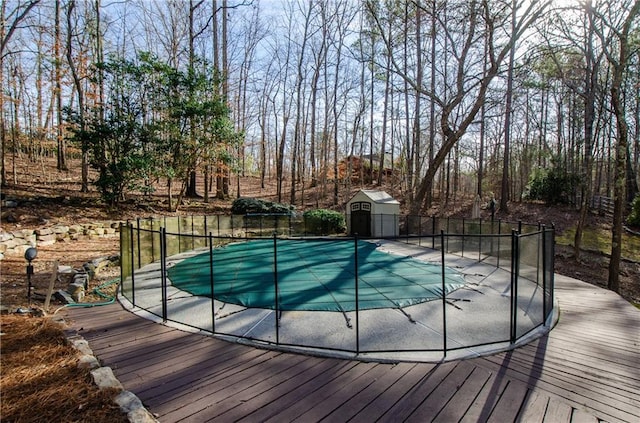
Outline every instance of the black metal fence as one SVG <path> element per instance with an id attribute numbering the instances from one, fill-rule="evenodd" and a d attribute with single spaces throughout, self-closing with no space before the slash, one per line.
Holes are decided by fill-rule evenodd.
<path id="1" fill-rule="evenodd" d="M 387 310 L 356 310 L 338 317 L 330 313 L 309 312 L 290 317 L 278 309 L 278 243 L 317 238 L 325 233 L 311 233 L 305 219 L 291 215 L 215 215 L 137 219 L 121 228 L 121 294 L 134 306 L 156 315 L 164 321 L 176 322 L 214 334 L 246 339 L 272 345 L 365 354 L 400 352 L 436 352 L 447 358 L 448 352 L 464 349 L 477 349 L 499 345 L 511 346 L 538 328 L 549 324 L 554 308 L 554 227 L 514 222 L 411 216 L 378 217 L 377 222 L 392 222 L 399 236 L 374 238 L 400 254 L 424 256 L 443 267 L 460 268 L 470 288 L 442 294 L 439 300 L 416 306 L 411 311 L 401 310 L 413 324 L 405 328 L 395 327 Z M 215 298 L 215 282 L 211 268 L 211 290 L 214 298 L 189 296 L 173 287 L 167 276 L 167 269 L 178 261 L 195 254 L 209 254 L 211 267 L 216 247 L 232 242 L 240 242 L 257 238 L 273 238 L 274 249 L 271 264 L 275 282 L 276 302 L 270 310 L 252 310 L 218 302 Z M 355 263 L 354 273 L 355 301 L 358 304 L 358 249 L 354 247 Z M 331 238 L 357 244 L 357 239 L 345 235 Z"/>

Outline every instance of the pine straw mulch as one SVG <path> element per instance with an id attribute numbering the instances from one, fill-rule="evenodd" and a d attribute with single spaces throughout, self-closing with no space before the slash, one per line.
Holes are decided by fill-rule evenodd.
<path id="1" fill-rule="evenodd" d="M 61 325 L 47 318 L 13 314 L 0 316 L 1 334 L 1 350 L 0 359 L 2 374 L 0 381 L 1 400 L 0 405 L 0 415 L 3 422 L 41 422 L 45 421 L 68 422 L 128 422 L 126 416 L 113 401 L 118 392 L 114 389 L 99 390 L 93 382 L 88 369 L 79 369 L 77 365 L 79 357 L 77 350 L 67 343 Z"/>

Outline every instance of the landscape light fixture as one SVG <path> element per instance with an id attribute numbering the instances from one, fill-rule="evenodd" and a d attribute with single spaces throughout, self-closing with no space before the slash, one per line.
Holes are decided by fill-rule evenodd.
<path id="1" fill-rule="evenodd" d="M 24 256 L 28 263 L 26 269 L 28 284 L 28 290 L 27 295 L 29 307 L 31 304 L 31 292 L 32 288 L 31 277 L 34 272 L 32 262 L 37 256 L 37 249 L 33 247 L 29 247 L 25 252 Z"/>

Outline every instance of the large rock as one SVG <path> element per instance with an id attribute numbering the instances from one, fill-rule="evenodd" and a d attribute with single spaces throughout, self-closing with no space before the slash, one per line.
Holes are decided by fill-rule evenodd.
<path id="1" fill-rule="evenodd" d="M 92 379 L 93 377 L 94 382 L 98 387 L 101 390 L 109 388 L 113 388 L 123 390 L 123 387 L 119 381 L 115 377 L 111 368 L 109 367 L 101 367 L 91 371 Z"/>
<path id="2" fill-rule="evenodd" d="M 69 228 L 68 232 L 71 234 L 83 234 L 84 232 L 84 228 L 80 225 L 70 225 Z"/>
<path id="3" fill-rule="evenodd" d="M 54 295 L 57 299 L 65 303 L 66 304 L 74 304 L 75 302 L 74 300 L 68 292 L 64 290 L 61 289 L 57 291 Z"/>
<path id="4" fill-rule="evenodd" d="M 80 282 L 80 283 L 74 281 L 74 282 L 68 285 L 67 290 L 67 291 L 71 296 L 74 301 L 79 303 L 83 301 L 85 296 L 85 289 L 84 284 Z"/>
<path id="5" fill-rule="evenodd" d="M 53 232 L 57 234 L 65 234 L 69 232 L 69 227 L 64 225 L 58 225 L 52 228 Z"/>
<path id="6" fill-rule="evenodd" d="M 15 238 L 24 239 L 34 234 L 34 231 L 30 229 L 20 229 L 11 232 L 14 237 Z"/>
<path id="7" fill-rule="evenodd" d="M 25 245 L 21 245 L 14 247 L 13 251 L 15 255 L 24 255 L 27 250 L 33 246 L 29 244 L 23 244 Z"/>
<path id="8" fill-rule="evenodd" d="M 95 369 L 100 367 L 100 365 L 96 357 L 92 355 L 82 355 L 79 360 L 78 363 L 78 368 L 83 369 Z"/>
<path id="9" fill-rule="evenodd" d="M 93 352 L 89 346 L 89 344 L 86 340 L 82 338 L 77 338 L 79 339 L 71 339 L 70 342 L 73 347 L 78 350 L 81 354 L 86 355 L 93 355 Z"/>
<path id="10" fill-rule="evenodd" d="M 51 234 L 39 235 L 38 234 L 37 241 L 38 245 L 43 246 L 51 245 L 56 243 L 57 239 L 56 234 L 50 233 Z"/>
<path id="11" fill-rule="evenodd" d="M 53 230 L 50 228 L 42 228 L 40 229 L 36 229 L 35 232 L 39 239 L 44 236 L 47 236 L 53 234 Z"/>

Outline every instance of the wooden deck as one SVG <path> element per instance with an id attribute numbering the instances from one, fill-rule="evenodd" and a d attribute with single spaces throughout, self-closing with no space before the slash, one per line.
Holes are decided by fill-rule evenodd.
<path id="1" fill-rule="evenodd" d="M 118 304 L 97 308 L 69 310 L 66 317 L 71 327 L 86 338 L 102 365 L 111 367 L 126 389 L 136 394 L 160 422 L 244 421 L 249 422 L 327 421 L 344 422 L 402 421 L 477 422 L 640 422 L 640 311 L 613 293 L 573 279 L 556 276 L 556 293 L 561 312 L 558 325 L 546 336 L 519 349 L 482 358 L 436 364 L 418 363 L 383 364 L 314 357 L 257 349 L 175 329 L 146 320 L 126 311 Z"/>

